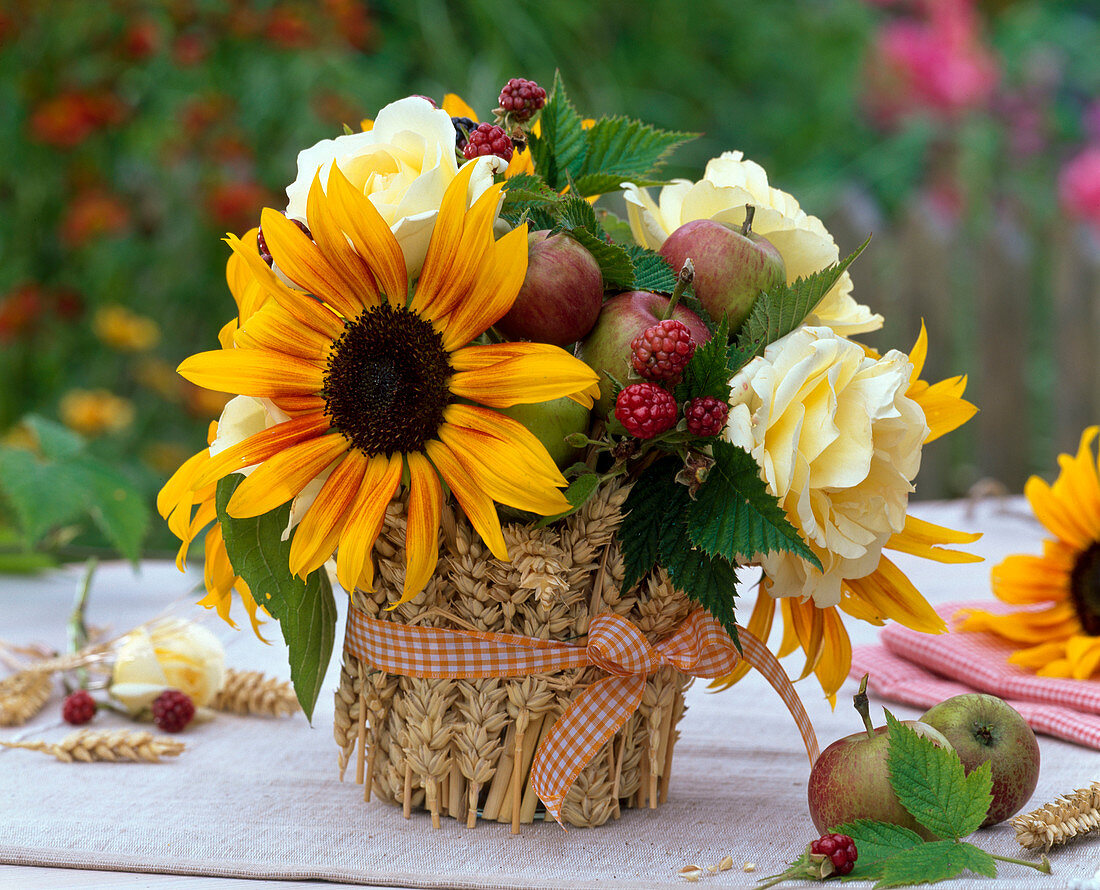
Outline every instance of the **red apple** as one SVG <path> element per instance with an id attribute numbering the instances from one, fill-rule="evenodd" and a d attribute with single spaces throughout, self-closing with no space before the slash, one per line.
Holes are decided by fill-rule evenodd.
<path id="1" fill-rule="evenodd" d="M 570 445 L 565 441 L 565 437 L 577 432 L 584 433 L 588 430 L 590 410 L 567 397 L 563 397 L 546 402 L 516 405 L 496 410 L 520 422 L 540 440 L 559 468 L 564 469 L 576 460 L 581 450 Z"/>
<path id="2" fill-rule="evenodd" d="M 751 213 L 740 229 L 708 219 L 691 221 L 676 229 L 660 247 L 659 252 L 671 265 L 674 271 L 679 271 L 688 257 L 692 260 L 695 272 L 693 282 L 694 294 L 715 321 L 727 315 L 731 332 L 736 330 L 749 314 L 753 303 L 760 292 L 786 282 L 786 267 L 781 255 L 771 242 L 751 231 Z"/>
<path id="3" fill-rule="evenodd" d="M 1000 698 L 987 694 L 969 693 L 950 698 L 933 707 L 921 717 L 921 721 L 938 729 L 952 744 L 959 756 L 967 773 L 987 760 L 991 763 L 993 800 L 983 827 L 1004 821 L 1019 812 L 1032 796 L 1038 781 L 1040 762 L 1040 752 L 1034 733 L 1021 714 Z"/>
<path id="4" fill-rule="evenodd" d="M 574 343 L 589 333 L 599 316 L 603 299 L 603 281 L 599 266 L 595 259 L 582 245 L 569 235 L 562 233 L 551 236 L 546 229 L 530 233 L 528 242 L 529 256 L 527 273 L 523 284 L 511 309 L 497 322 L 496 327 L 510 340 L 528 340 L 564 346 Z"/>
<path id="5" fill-rule="evenodd" d="M 600 396 L 595 409 L 601 416 L 607 416 L 613 407 L 611 375 L 625 385 L 632 371 L 630 342 L 640 333 L 660 321 L 669 303 L 669 298 L 660 294 L 643 291 L 631 291 L 614 296 L 604 304 L 595 327 L 578 345 L 577 356 L 600 374 Z M 687 327 L 698 345 L 710 340 L 710 333 L 698 315 L 680 304 L 674 308 L 671 318 L 678 320 Z"/>

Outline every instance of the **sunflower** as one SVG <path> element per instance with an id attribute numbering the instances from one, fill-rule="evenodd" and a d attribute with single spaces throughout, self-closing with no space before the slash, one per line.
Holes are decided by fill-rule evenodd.
<path id="1" fill-rule="evenodd" d="M 209 526 L 204 539 L 204 582 L 208 593 L 198 604 L 215 610 L 219 616 L 233 627 L 237 626 L 230 616 L 233 592 L 236 591 L 245 608 L 256 636 L 266 642 L 260 631 L 261 615 L 267 613 L 255 601 L 248 586 L 233 570 L 229 560 L 220 526 L 216 521 L 215 497 L 216 486 L 212 483 L 193 492 L 192 484 L 205 468 L 210 459 L 209 451 L 204 449 L 185 461 L 157 495 L 157 510 L 168 522 L 169 528 L 182 541 L 177 556 L 177 567 L 182 571 L 192 541 Z M 209 426 L 208 441 L 213 442 L 217 432 L 217 422 Z"/>
<path id="2" fill-rule="evenodd" d="M 874 572 L 859 578 L 845 578 L 841 583 L 841 600 L 836 606 L 817 607 L 811 598 L 783 597 L 777 602 L 783 621 L 783 634 L 777 654 L 782 658 L 801 648 L 806 658 L 799 680 L 813 673 L 832 704 L 851 667 L 851 644 L 841 613 L 880 626 L 890 619 L 920 632 L 941 633 L 947 629 L 944 621 L 891 559 L 883 553 Z M 976 412 L 975 406 L 964 400 L 966 376 L 949 378 L 933 384 L 919 379 L 927 356 L 927 333 L 923 325 L 909 357 L 912 369 L 906 395 L 921 406 L 929 431 L 922 444 L 926 444 L 966 423 Z M 903 529 L 889 538 L 883 548 L 945 563 L 962 563 L 982 561 L 979 556 L 945 548 L 949 545 L 972 543 L 981 536 L 945 528 L 906 514 Z M 769 592 L 770 580 L 764 576 L 747 628 L 758 638 L 767 640 L 774 623 L 777 601 Z M 750 668 L 742 663 L 733 673 L 711 683 L 712 688 L 725 689 L 742 678 Z"/>
<path id="3" fill-rule="evenodd" d="M 265 297 L 232 335 L 234 348 L 197 354 L 181 363 L 179 373 L 198 386 L 269 401 L 289 418 L 217 453 L 190 483 L 197 490 L 231 473 L 253 468 L 226 505 L 229 515 L 239 518 L 260 516 L 293 499 L 315 480 L 323 480 L 318 494 L 295 530 L 289 555 L 291 571 L 304 578 L 337 551 L 337 576 L 344 589 L 373 588 L 372 550 L 389 503 L 402 485 L 407 491 L 406 566 L 402 602 L 414 597 L 432 576 L 438 557 L 438 537 L 445 484 L 495 557 L 509 558 L 494 502 L 547 516 L 570 508 L 561 490 L 567 483 L 535 435 L 495 409 L 571 396 L 589 405 L 597 374 L 560 348 L 539 343 L 472 343 L 511 308 L 527 271 L 527 232 L 524 224 L 495 241 L 492 233 L 503 185 L 493 185 L 467 210 L 467 194 L 472 165 L 465 165 L 445 192 L 421 274 L 411 289 L 400 247 L 379 212 L 333 165 L 326 188 L 316 176 L 307 199 L 312 239 L 276 210 L 264 209 L 260 222 L 276 268 L 298 287 L 287 287 L 252 248 L 230 235 L 228 241 Z"/>
<path id="4" fill-rule="evenodd" d="M 994 567 L 991 574 L 994 595 L 1003 602 L 1027 607 L 1004 615 L 980 610 L 966 610 L 958 629 L 966 631 L 989 631 L 1020 647 L 1007 660 L 1046 677 L 1085 679 L 1100 677 L 1100 464 L 1092 449 L 1100 428 L 1092 425 L 1083 432 L 1076 456 L 1064 454 L 1059 457 L 1060 473 L 1052 486 L 1038 477 L 1029 478 L 1024 492 L 1038 521 L 1055 537 L 1043 541 L 1043 555 L 1011 555 Z"/>

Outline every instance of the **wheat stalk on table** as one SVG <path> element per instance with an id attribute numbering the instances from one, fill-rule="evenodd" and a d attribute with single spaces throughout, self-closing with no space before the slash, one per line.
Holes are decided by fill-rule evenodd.
<path id="1" fill-rule="evenodd" d="M 159 762 L 162 757 L 177 756 L 186 748 L 182 741 L 141 731 L 135 732 L 123 729 L 110 731 L 83 730 L 72 733 L 57 743 L 41 741 L 5 742 L 0 740 L 0 746 L 39 751 L 49 754 L 64 762 L 141 762 L 152 763 Z"/>
<path id="2" fill-rule="evenodd" d="M 53 681 L 51 673 L 31 670 L 25 670 L 0 680 L 0 726 L 14 726 L 21 725 L 41 711 L 52 694 Z"/>
<path id="3" fill-rule="evenodd" d="M 259 671 L 244 671 L 228 668 L 223 686 L 211 704 L 214 710 L 239 714 L 278 717 L 293 714 L 300 708 L 291 683 L 267 676 Z"/>
<path id="4" fill-rule="evenodd" d="M 1072 839 L 1088 833 L 1100 827 L 1100 781 L 1095 781 L 1087 788 L 1077 790 L 1037 809 L 1018 816 L 1011 820 L 1017 834 L 1017 840 L 1025 849 L 1049 851 L 1052 846 L 1063 844 Z"/>

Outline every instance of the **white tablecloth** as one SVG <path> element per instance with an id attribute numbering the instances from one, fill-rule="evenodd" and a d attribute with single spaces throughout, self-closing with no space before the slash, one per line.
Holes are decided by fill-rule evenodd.
<path id="1" fill-rule="evenodd" d="M 712 865 L 730 854 L 736 868 L 702 879 L 706 886 L 751 887 L 761 876 L 780 871 L 816 833 L 806 811 L 808 762 L 793 722 L 767 684 L 754 674 L 726 694 L 709 694 L 701 682 L 692 689 L 676 752 L 668 804 L 655 811 L 624 811 L 622 819 L 597 829 L 563 831 L 553 824 L 528 825 L 517 839 L 506 825 L 482 824 L 470 831 L 448 818 L 437 832 L 423 814 L 406 821 L 395 807 L 361 801 L 361 786 L 338 782 L 331 724 L 337 661 L 335 657 L 311 727 L 301 715 L 279 721 L 223 715 L 182 735 L 189 748 L 180 758 L 158 765 L 66 765 L 34 751 L 0 750 L 0 887 L 204 887 L 219 890 L 247 886 L 237 878 L 281 879 L 288 888 L 307 880 L 413 887 L 644 887 L 684 885 L 677 873 L 685 864 Z M 897 560 L 932 602 L 987 597 L 989 565 L 1010 552 L 1036 552 L 1043 532 L 1018 501 L 980 504 L 971 516 L 965 503 L 917 505 L 918 516 L 986 534 L 975 549 L 989 559 L 985 564 L 949 567 L 908 558 Z M 192 606 L 196 578 L 182 576 L 168 563 L 148 563 L 137 577 L 125 564 L 104 565 L 96 576 L 88 612 L 89 622 L 121 630 L 148 619 L 175 602 L 189 618 L 208 614 Z M 66 619 L 80 570 L 74 568 L 33 578 L 0 578 L 0 639 L 63 646 Z M 1032 807 L 1100 778 L 1100 754 L 1041 736 L 1043 768 Z M 1098 837 L 1053 852 L 1054 878 L 1011 865 L 1001 865 L 1002 886 L 1054 888 L 1093 874 L 1100 860 Z M 850 702 L 855 683 L 848 681 L 833 712 L 810 679 L 798 685 L 823 746 L 861 728 Z M 260 645 L 248 631 L 234 632 L 215 619 L 206 622 L 226 641 L 229 665 L 287 678 L 284 647 Z M 62 737 L 59 698 L 24 728 L 0 728 L 0 739 Z M 981 832 L 972 840 L 994 853 L 1021 855 L 1010 828 L 1001 826 Z M 873 642 L 877 629 L 851 622 L 853 644 Z M 962 878 L 951 887 L 988 887 L 987 879 Z M 123 718 L 102 713 L 94 726 L 124 725 Z M 898 716 L 919 716 L 898 705 Z M 743 615 L 754 595 L 747 587 Z"/>

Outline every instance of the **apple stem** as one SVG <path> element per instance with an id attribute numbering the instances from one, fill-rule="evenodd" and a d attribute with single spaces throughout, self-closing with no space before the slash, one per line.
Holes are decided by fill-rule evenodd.
<path id="1" fill-rule="evenodd" d="M 853 697 L 853 703 L 855 708 L 862 718 L 869 738 L 874 738 L 874 729 L 869 712 L 869 702 L 866 692 L 866 688 L 869 674 L 864 674 L 861 680 L 859 688 L 857 692 Z"/>
<path id="2" fill-rule="evenodd" d="M 989 855 L 996 860 L 1025 866 L 1033 868 L 1045 874 L 1051 874 L 1051 868 L 1049 860 L 1047 856 L 1043 855 L 1039 863 L 1021 859 L 1002 856 L 991 853 Z"/>
<path id="3" fill-rule="evenodd" d="M 740 234 L 746 236 L 751 233 L 751 228 L 755 213 L 755 206 L 751 204 L 745 204 L 746 214 L 745 219 L 741 228 Z"/>
<path id="4" fill-rule="evenodd" d="M 660 319 L 662 321 L 671 318 L 674 311 L 687 286 L 691 284 L 694 278 L 694 268 L 691 258 L 686 258 L 682 268 L 679 273 L 676 284 L 667 306 Z"/>

